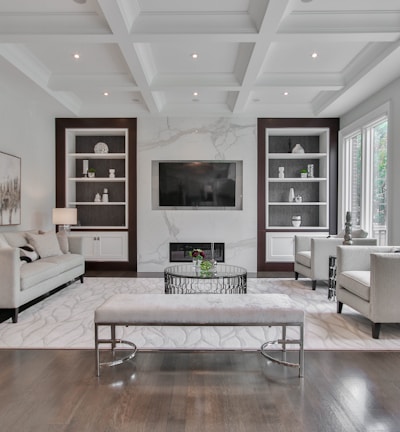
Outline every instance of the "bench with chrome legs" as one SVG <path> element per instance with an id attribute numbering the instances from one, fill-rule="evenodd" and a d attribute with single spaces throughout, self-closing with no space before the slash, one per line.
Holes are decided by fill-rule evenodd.
<path id="1" fill-rule="evenodd" d="M 304 311 L 297 307 L 287 295 L 277 294 L 210 294 L 188 295 L 174 294 L 170 295 L 160 294 L 116 294 L 96 309 L 94 318 L 95 333 L 96 373 L 99 377 L 101 366 L 115 366 L 135 357 L 138 347 L 132 342 L 116 338 L 116 327 L 121 326 L 252 326 L 264 327 L 279 326 L 283 329 L 281 338 L 273 341 L 265 342 L 260 349 L 261 355 L 274 362 L 286 366 L 299 368 L 299 377 L 303 377 L 304 371 Z M 100 362 L 100 348 L 101 344 L 108 344 L 114 352 L 118 344 L 126 344 L 132 347 L 133 351 L 120 359 L 106 362 Z M 266 352 L 269 347 L 276 344 L 281 345 L 280 351 L 286 353 L 287 345 L 296 345 L 298 353 L 298 363 L 293 363 L 277 358 Z M 286 333 L 287 327 L 298 327 L 298 336 L 294 339 L 288 339 Z M 98 336 L 102 325 L 110 328 L 110 337 L 105 339 Z"/>

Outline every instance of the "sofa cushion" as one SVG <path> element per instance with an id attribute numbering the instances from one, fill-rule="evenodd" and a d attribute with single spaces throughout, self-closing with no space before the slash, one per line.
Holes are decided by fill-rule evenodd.
<path id="1" fill-rule="evenodd" d="M 345 271 L 340 274 L 338 278 L 338 282 L 343 288 L 357 296 L 367 301 L 371 300 L 370 299 L 370 271 Z"/>
<path id="2" fill-rule="evenodd" d="M 45 258 L 51 256 L 63 255 L 61 249 L 55 233 L 53 232 L 48 232 L 43 234 L 34 234 L 28 233 L 27 237 L 29 241 L 38 253 L 41 258 Z"/>
<path id="3" fill-rule="evenodd" d="M 74 254 L 63 254 L 63 255 L 48 257 L 43 259 L 42 261 L 56 265 L 59 270 L 59 273 L 70 270 L 70 269 L 81 265 L 84 263 L 84 259 L 82 255 Z"/>
<path id="4" fill-rule="evenodd" d="M 38 284 L 48 279 L 56 276 L 61 273 L 60 268 L 56 265 L 50 262 L 45 261 L 40 259 L 34 262 L 23 265 L 20 270 L 21 274 L 21 290 L 29 289 L 29 288 Z"/>
<path id="5" fill-rule="evenodd" d="M 311 268 L 311 251 L 301 251 L 297 253 L 295 258 L 297 263 L 299 263 L 307 267 Z"/>

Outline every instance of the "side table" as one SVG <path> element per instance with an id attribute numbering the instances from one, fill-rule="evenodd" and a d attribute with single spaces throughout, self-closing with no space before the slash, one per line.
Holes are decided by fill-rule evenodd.
<path id="1" fill-rule="evenodd" d="M 328 300 L 331 301 L 335 301 L 336 299 L 336 256 L 331 255 L 330 257 L 329 255 L 329 269 L 328 290 Z"/>

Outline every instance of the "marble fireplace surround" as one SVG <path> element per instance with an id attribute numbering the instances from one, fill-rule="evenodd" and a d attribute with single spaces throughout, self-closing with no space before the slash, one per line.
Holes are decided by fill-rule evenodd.
<path id="1" fill-rule="evenodd" d="M 176 242 L 172 243 L 169 243 L 169 261 L 178 263 L 191 262 L 192 260 L 190 253 L 193 249 L 201 249 L 204 251 L 206 259 L 210 259 L 214 258 L 218 262 L 225 262 L 225 243 L 215 243 L 207 242 L 209 243 L 199 242 Z M 214 248 L 214 255 L 213 257 L 212 250 Z"/>
<path id="2" fill-rule="evenodd" d="M 137 174 L 137 249 L 138 253 L 137 264 L 137 272 L 162 272 L 170 263 L 169 243 L 177 242 L 206 243 L 212 241 L 225 244 L 224 261 L 232 265 L 242 266 L 250 272 L 257 272 L 257 155 L 256 118 L 208 118 L 200 117 L 192 118 L 142 117 L 138 123 Z M 242 161 L 243 196 L 241 210 L 154 209 L 152 203 L 152 162 L 161 160 L 166 161 L 193 160 Z"/>

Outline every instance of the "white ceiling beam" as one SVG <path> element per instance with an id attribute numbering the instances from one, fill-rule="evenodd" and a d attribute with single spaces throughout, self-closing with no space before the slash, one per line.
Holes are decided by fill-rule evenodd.
<path id="1" fill-rule="evenodd" d="M 152 93 L 149 84 L 149 80 L 146 75 L 140 61 L 134 46 L 130 39 L 128 30 L 120 8 L 116 7 L 115 0 L 97 0 L 109 25 L 118 42 L 119 47 L 124 58 L 132 75 L 133 79 L 141 89 L 141 93 L 145 104 L 146 104 L 149 111 L 153 113 L 161 110 L 162 108 L 161 104 Z"/>
<path id="2" fill-rule="evenodd" d="M 60 91 L 54 91 L 47 86 L 51 75 L 50 71 L 46 68 L 24 47 L 20 45 L 8 44 L 0 44 L 0 55 L 16 68 L 48 94 L 77 116 L 81 108 L 81 102 L 75 97 L 68 92 Z"/>
<path id="3" fill-rule="evenodd" d="M 346 93 L 350 93 L 353 87 L 359 85 L 370 75 L 380 76 L 375 72 L 381 70 L 381 68 L 386 69 L 393 58 L 395 62 L 396 66 L 394 69 L 390 68 L 389 70 L 393 70 L 393 79 L 398 76 L 398 69 L 400 58 L 400 41 L 382 50 L 378 47 L 373 47 L 361 54 L 364 56 L 363 61 L 359 61 L 356 65 L 352 63 L 344 73 L 345 85 L 340 91 L 329 93 L 322 93 L 313 103 L 313 107 L 315 115 L 320 115 L 323 111 L 327 109 L 341 98 L 345 97 Z M 374 50 L 374 56 L 371 55 L 371 50 Z M 364 99 L 368 96 L 368 95 L 363 94 Z M 379 82 L 378 78 L 375 82 Z M 370 89 L 374 89 L 371 85 Z"/>
<path id="4" fill-rule="evenodd" d="M 270 0 L 263 20 L 259 31 L 258 40 L 252 52 L 243 80 L 241 89 L 234 105 L 234 112 L 238 113 L 243 112 L 249 97 L 253 84 L 259 75 L 267 53 L 270 46 L 274 39 L 274 36 L 284 16 L 288 13 L 290 0 Z"/>
<path id="5" fill-rule="evenodd" d="M 268 73 L 264 74 L 258 78 L 255 88 L 270 87 L 283 87 L 287 88 L 294 87 L 312 87 L 321 89 L 325 88 L 327 90 L 339 90 L 343 88 L 345 84 L 342 74 L 336 73 L 287 73 L 283 72 L 281 73 Z"/>
<path id="6" fill-rule="evenodd" d="M 298 32 L 278 32 L 275 37 L 275 42 L 297 42 L 301 43 L 310 41 L 311 42 L 357 42 L 394 42 L 398 40 L 400 36 L 400 31 L 383 31 L 377 32 L 365 31 L 361 32 L 351 31 L 344 32 L 322 31 L 315 31 L 303 30 Z"/>

